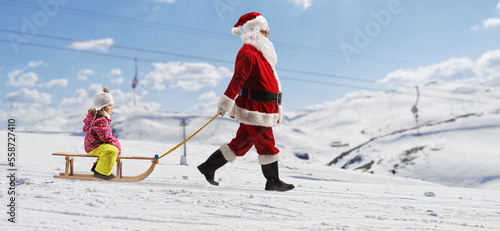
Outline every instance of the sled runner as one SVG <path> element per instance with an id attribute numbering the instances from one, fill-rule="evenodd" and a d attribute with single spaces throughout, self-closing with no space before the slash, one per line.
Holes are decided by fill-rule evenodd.
<path id="1" fill-rule="evenodd" d="M 152 172 L 158 162 L 155 157 L 129 156 L 122 156 L 117 157 L 116 172 L 116 177 L 107 181 L 135 182 L 142 180 L 149 176 Z M 79 180 L 104 180 L 94 176 L 93 174 L 86 174 L 74 173 L 74 157 L 91 157 L 96 158 L 96 156 L 91 156 L 87 154 L 80 154 L 72 153 L 58 152 L 51 154 L 57 156 L 64 156 L 66 161 L 65 166 L 65 172 L 62 172 L 58 175 L 54 175 L 54 178 L 59 178 Z M 139 175 L 135 176 L 123 176 L 122 171 L 123 167 L 122 162 L 123 159 L 142 160 L 151 160 L 152 162 L 151 166 L 143 173 Z"/>

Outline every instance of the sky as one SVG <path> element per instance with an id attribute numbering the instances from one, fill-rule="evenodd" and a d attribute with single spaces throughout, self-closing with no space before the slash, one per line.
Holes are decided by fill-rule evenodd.
<path id="1" fill-rule="evenodd" d="M 0 78 L 0 116 L 13 117 L 28 125 L 55 115 L 82 113 L 82 117 L 93 104 L 94 94 L 107 85 L 115 98 L 115 111 L 140 110 L 215 114 L 217 100 L 224 92 L 232 76 L 235 56 L 242 45 L 240 38 L 231 34 L 231 30 L 241 15 L 250 12 L 259 12 L 268 20 L 270 28 L 270 39 L 274 44 L 278 57 L 277 70 L 283 89 L 283 107 L 285 111 L 306 110 L 321 108 L 351 92 L 360 90 L 377 91 L 410 88 L 438 79 L 457 79 L 475 76 L 489 76 L 500 67 L 500 2 L 496 0 L 444 0 L 432 1 L 386 0 L 363 1 L 359 0 L 277 0 L 270 1 L 220 0 L 124 0 L 120 1 L 76 0 L 0 0 Z M 137 104 L 133 103 L 132 81 L 135 75 L 135 58 L 139 83 L 136 88 Z"/>

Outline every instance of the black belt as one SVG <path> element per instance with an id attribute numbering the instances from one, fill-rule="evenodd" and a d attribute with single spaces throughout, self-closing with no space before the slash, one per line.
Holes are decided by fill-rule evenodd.
<path id="1" fill-rule="evenodd" d="M 238 97 L 246 98 L 267 102 L 275 103 L 279 105 L 281 105 L 282 99 L 282 94 L 281 92 L 277 93 L 272 93 L 244 88 L 242 89 L 241 89 L 238 95 Z"/>

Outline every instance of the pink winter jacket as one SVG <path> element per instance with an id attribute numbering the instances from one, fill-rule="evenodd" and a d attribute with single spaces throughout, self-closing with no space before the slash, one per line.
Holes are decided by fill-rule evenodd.
<path id="1" fill-rule="evenodd" d="M 104 143 L 111 144 L 119 149 L 119 156 L 121 153 L 121 147 L 119 141 L 113 135 L 110 128 L 111 119 L 107 117 L 101 117 L 96 119 L 92 122 L 93 118 L 94 118 L 92 114 L 87 114 L 84 121 L 84 126 L 82 131 L 86 133 L 84 144 L 86 153 L 90 152 Z"/>

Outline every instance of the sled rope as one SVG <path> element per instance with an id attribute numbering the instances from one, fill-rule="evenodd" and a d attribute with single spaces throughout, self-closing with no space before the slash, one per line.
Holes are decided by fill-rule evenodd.
<path id="1" fill-rule="evenodd" d="M 169 154 L 181 146 L 193 137 L 199 132 L 216 118 L 216 117 L 220 115 L 217 112 L 211 119 L 195 132 L 190 136 L 184 140 L 168 151 L 159 157 L 157 156 L 159 155 L 155 155 L 155 160 L 152 160 L 156 163 L 158 163 L 161 158 Z"/>

